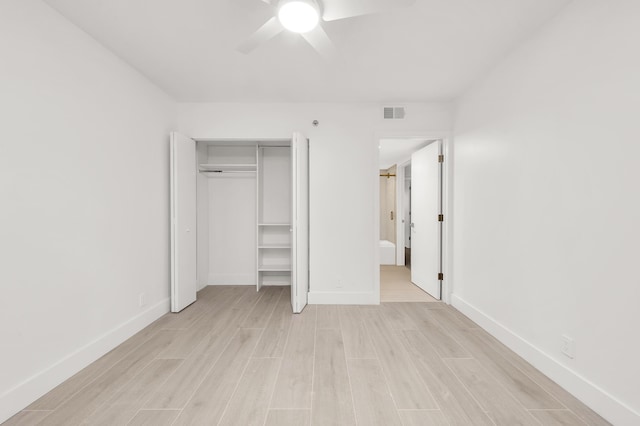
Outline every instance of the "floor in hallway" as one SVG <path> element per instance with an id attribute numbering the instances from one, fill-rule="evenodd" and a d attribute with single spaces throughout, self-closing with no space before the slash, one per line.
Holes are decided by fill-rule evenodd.
<path id="1" fill-rule="evenodd" d="M 405 266 L 381 265 L 380 276 L 380 292 L 381 302 L 439 302 L 427 293 L 411 282 L 411 270 Z"/>
<path id="2" fill-rule="evenodd" d="M 281 426 L 324 425 L 604 425 L 608 423 L 454 309 L 442 303 L 388 303 L 377 306 L 308 306 L 301 315 L 291 315 L 289 288 L 269 287 L 258 293 L 251 287 L 208 287 L 198 293 L 198 301 L 180 314 L 167 314 L 47 394 L 8 421 L 7 425 L 256 425 Z"/>

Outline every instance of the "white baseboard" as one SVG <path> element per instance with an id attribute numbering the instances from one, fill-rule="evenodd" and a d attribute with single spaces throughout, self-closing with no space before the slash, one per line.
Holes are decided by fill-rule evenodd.
<path id="1" fill-rule="evenodd" d="M 5 421 L 72 376 L 144 328 L 169 311 L 170 305 L 170 299 L 166 298 L 141 313 L 100 336 L 91 342 L 81 347 L 42 371 L 32 376 L 0 396 L 0 423 Z"/>
<path id="2" fill-rule="evenodd" d="M 355 305 L 376 305 L 380 303 L 379 295 L 374 292 L 309 292 L 308 297 L 308 304 L 332 304 Z"/>
<path id="3" fill-rule="evenodd" d="M 256 285 L 256 274 L 209 274 L 208 285 L 214 285 L 218 286 L 223 285 Z"/>
<path id="4" fill-rule="evenodd" d="M 452 298 L 453 306 L 543 373 L 614 425 L 626 426 L 640 425 L 640 414 L 595 384 L 558 361 L 486 314 L 453 293 Z"/>

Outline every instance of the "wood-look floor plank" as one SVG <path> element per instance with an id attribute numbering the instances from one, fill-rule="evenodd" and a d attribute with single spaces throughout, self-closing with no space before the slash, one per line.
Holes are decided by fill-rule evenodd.
<path id="1" fill-rule="evenodd" d="M 345 352 L 347 358 L 356 358 L 375 359 L 377 356 L 374 349 L 369 335 L 365 325 L 363 314 L 357 306 L 338 306 L 337 310 L 343 337 Z"/>
<path id="2" fill-rule="evenodd" d="M 136 415 L 128 424 L 127 426 L 170 426 L 176 419 L 180 412 L 179 410 L 141 410 Z"/>
<path id="3" fill-rule="evenodd" d="M 234 307 L 240 307 L 246 310 L 247 316 L 257 301 L 262 297 L 263 293 L 256 291 L 256 286 L 245 286 L 242 290 L 239 298 L 234 305 Z"/>
<path id="4" fill-rule="evenodd" d="M 542 425 L 549 426 L 583 426 L 588 425 L 569 410 L 530 410 L 530 412 Z"/>
<path id="5" fill-rule="evenodd" d="M 494 377 L 497 381 L 510 391 L 512 395 L 522 403 L 525 408 L 532 409 L 559 409 L 566 408 L 559 401 L 541 387 L 525 374 L 506 360 L 490 346 L 480 340 L 473 329 L 459 329 L 455 327 L 453 322 L 446 320 L 452 316 L 448 310 L 431 311 L 429 315 L 436 317 L 443 326 L 449 326 L 448 330 Z"/>
<path id="6" fill-rule="evenodd" d="M 247 329 L 239 328 L 236 334 L 212 368 L 189 401 L 174 424 L 179 425 L 204 424 L 217 424 L 223 414 L 228 402 L 232 396 L 253 351 L 262 331 L 258 329 Z"/>
<path id="7" fill-rule="evenodd" d="M 433 343 L 433 346 L 441 357 L 446 358 L 465 358 L 471 356 L 469 352 L 458 342 L 434 319 L 430 316 L 429 312 L 424 306 L 416 304 L 411 304 L 408 303 L 403 305 L 403 307 L 407 313 L 419 327 L 416 328 Z M 443 310 L 437 310 L 438 313 Z"/>
<path id="8" fill-rule="evenodd" d="M 310 426 L 310 409 L 270 409 L 266 421 L 265 426 Z"/>
<path id="9" fill-rule="evenodd" d="M 393 303 L 383 303 L 375 309 L 379 309 L 388 325 L 393 329 L 400 330 L 417 330 L 417 325 L 409 314 L 408 308 L 416 305 L 415 303 L 403 302 L 397 302 Z"/>
<path id="10" fill-rule="evenodd" d="M 493 377 L 481 365 L 476 359 L 445 359 L 444 362 L 457 376 L 465 385 L 488 413 L 497 425 L 513 426 L 520 425 L 524 425 L 539 426 L 539 424 L 531 414 L 517 401 L 513 395 L 509 392 Z"/>
<path id="11" fill-rule="evenodd" d="M 146 342 L 156 334 L 162 326 L 156 321 L 139 332 L 97 360 L 92 363 L 64 382 L 28 406 L 27 410 L 52 410 L 56 408 L 80 389 L 90 383 L 103 374 L 121 360 L 128 354 Z"/>
<path id="12" fill-rule="evenodd" d="M 332 329 L 316 330 L 316 340 L 311 421 L 312 425 L 355 425 L 356 423 L 351 389 L 342 339 L 340 330 Z"/>
<path id="13" fill-rule="evenodd" d="M 596 426 L 607 426 L 611 424 L 604 419 L 560 386 L 493 337 L 483 330 L 478 328 L 473 331 L 485 344 L 490 346 L 506 360 L 516 367 L 549 393 L 580 418 L 585 424 Z"/>
<path id="14" fill-rule="evenodd" d="M 22 411 L 18 413 L 3 423 L 1 424 L 4 426 L 30 426 L 36 424 L 40 422 L 47 416 L 52 413 L 52 411 L 46 410 L 40 410 L 38 411 Z"/>
<path id="15" fill-rule="evenodd" d="M 396 332 L 387 326 L 380 312 L 372 310 L 366 310 L 366 323 L 371 339 L 396 405 L 397 409 L 435 409 L 439 408 L 433 397 L 419 376 L 411 361 L 409 356 Z"/>
<path id="16" fill-rule="evenodd" d="M 465 387 L 443 361 L 427 338 L 421 332 L 408 330 L 401 333 L 403 341 L 420 376 L 427 385 L 448 422 L 451 426 L 465 426 L 469 425 L 480 426 L 489 426 L 494 424 L 482 408 Z"/>
<path id="17" fill-rule="evenodd" d="M 101 376 L 80 390 L 60 406 L 50 415 L 46 417 L 38 424 L 47 425 L 76 425 L 81 423 L 96 409 L 109 399 L 143 369 L 166 347 L 174 340 L 178 332 L 177 330 L 161 330 L 144 344 L 140 346 L 126 356 Z"/>
<path id="18" fill-rule="evenodd" d="M 449 426 L 450 424 L 442 412 L 438 410 L 400 410 L 399 412 L 403 426 Z"/>
<path id="19" fill-rule="evenodd" d="M 452 323 L 452 324 L 460 329 L 476 329 L 481 327 L 477 324 L 467 317 L 462 313 L 453 307 L 449 305 L 443 305 L 443 309 L 446 309 L 450 314 L 448 318 Z"/>
<path id="20" fill-rule="evenodd" d="M 280 365 L 282 359 L 270 358 L 258 358 L 256 359 L 251 359 L 232 398 L 229 403 L 219 425 L 223 426 L 238 425 L 249 426 L 251 425 L 260 426 L 264 425 L 273 389 Z"/>
<path id="21" fill-rule="evenodd" d="M 277 302 L 282 293 L 282 287 L 276 287 L 273 286 L 269 287 L 264 287 L 259 291 L 262 295 L 258 300 L 247 316 L 241 327 L 250 328 L 264 328 L 266 325 L 273 312 Z"/>
<path id="22" fill-rule="evenodd" d="M 162 329 L 184 329 L 188 328 L 204 314 L 208 310 L 209 304 L 202 300 L 198 300 L 178 313 L 169 313 L 159 319 L 159 324 Z"/>
<path id="23" fill-rule="evenodd" d="M 95 411 L 84 423 L 92 425 L 103 425 L 107 426 L 121 424 L 127 424 L 136 414 L 141 407 L 144 399 L 169 377 L 182 362 L 182 360 L 170 359 L 155 359 L 129 382 L 122 388 L 109 400 Z"/>
<path id="24" fill-rule="evenodd" d="M 270 408 L 305 409 L 311 408 L 311 400 L 316 324 L 316 309 L 315 305 L 310 305 L 301 313 L 293 316 L 291 327 L 282 360 L 282 364 L 271 401 Z"/>
<path id="25" fill-rule="evenodd" d="M 289 289 L 285 287 L 281 293 L 280 297 L 275 304 L 275 308 L 270 318 L 266 322 L 264 331 L 261 338 L 256 347 L 253 357 L 263 357 L 270 358 L 282 357 L 284 352 L 285 347 L 291 326 L 292 318 L 294 315 L 291 310 L 290 293 Z"/>
<path id="26" fill-rule="evenodd" d="M 378 360 L 376 359 L 348 359 L 347 364 L 353 397 L 357 423 L 363 425 L 378 425 L 382 426 L 393 425 L 397 425 L 401 426 L 402 424 Z"/>
<path id="27" fill-rule="evenodd" d="M 213 330 L 222 326 L 226 326 L 228 318 L 232 311 L 234 302 L 239 298 L 241 293 L 236 288 L 229 288 L 224 291 L 219 292 L 216 299 L 209 302 L 209 308 L 196 320 L 192 322 L 190 326 L 182 331 L 173 342 L 158 355 L 158 358 L 173 359 L 185 359 L 197 348 L 209 333 Z"/>
<path id="28" fill-rule="evenodd" d="M 337 313 L 337 305 L 317 305 L 317 329 L 340 329 L 340 324 L 339 319 Z"/>
<path id="29" fill-rule="evenodd" d="M 220 322 L 203 340 L 200 344 L 164 383 L 149 398 L 142 406 L 146 409 L 180 409 L 184 408 L 188 400 L 194 393 L 237 332 L 239 324 L 247 313 L 243 309 L 237 308 L 232 308 L 225 317 L 220 318 Z"/>

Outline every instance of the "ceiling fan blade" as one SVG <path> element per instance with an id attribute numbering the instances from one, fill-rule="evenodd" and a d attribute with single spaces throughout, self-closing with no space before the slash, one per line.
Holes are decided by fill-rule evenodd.
<path id="1" fill-rule="evenodd" d="M 339 55 L 337 50 L 325 31 L 320 24 L 316 28 L 309 32 L 301 34 L 306 41 L 322 56 L 328 60 L 336 59 Z"/>
<path id="2" fill-rule="evenodd" d="M 403 7 L 407 7 L 415 3 L 415 0 L 351 0 L 347 1 L 343 0 L 323 0 L 323 15 L 322 17 L 324 21 L 330 21 L 354 17 L 363 15 L 381 13 L 396 8 Z"/>
<path id="3" fill-rule="evenodd" d="M 284 30 L 284 29 L 277 18 L 273 17 L 237 47 L 237 50 L 245 54 L 249 53 L 255 49 L 261 44 L 274 37 Z"/>

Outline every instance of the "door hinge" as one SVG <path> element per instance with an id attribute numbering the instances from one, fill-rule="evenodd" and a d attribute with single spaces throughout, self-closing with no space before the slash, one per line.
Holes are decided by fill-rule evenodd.
<path id="1" fill-rule="evenodd" d="M 438 280 L 442 281 L 444 278 L 444 277 L 443 273 L 438 273 Z"/>
<path id="2" fill-rule="evenodd" d="M 438 157 L 438 161 L 439 163 L 443 163 L 444 161 L 444 156 L 445 155 L 441 154 Z"/>
<path id="3" fill-rule="evenodd" d="M 439 214 L 438 216 L 438 220 L 439 222 L 443 222 L 444 220 L 444 216 L 443 214 Z"/>

